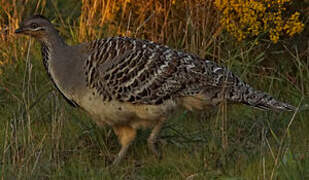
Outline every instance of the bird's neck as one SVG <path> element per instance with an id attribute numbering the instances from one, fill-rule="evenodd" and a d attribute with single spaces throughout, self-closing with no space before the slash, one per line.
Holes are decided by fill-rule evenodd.
<path id="1" fill-rule="evenodd" d="M 65 42 L 55 29 L 53 29 L 53 31 L 52 29 L 50 33 L 49 31 L 46 35 L 43 36 L 45 37 L 40 37 L 39 40 L 42 46 L 46 46 L 47 48 L 51 50 L 55 50 L 59 48 L 63 48 L 67 46 L 67 44 Z"/>
<path id="2" fill-rule="evenodd" d="M 48 71 L 50 61 L 53 59 L 51 58 L 54 53 L 58 53 L 68 45 L 65 42 L 58 34 L 55 29 L 55 32 L 48 34 L 39 40 L 41 44 L 41 49 L 43 61 L 43 63 L 47 71 Z"/>
<path id="3" fill-rule="evenodd" d="M 68 46 L 62 39 L 58 34 L 54 34 L 44 39 L 40 39 L 43 64 L 46 70 L 49 77 L 53 83 L 54 85 L 65 98 L 72 106 L 76 107 L 77 105 L 72 98 L 68 92 L 70 88 L 64 86 L 64 83 L 68 82 L 64 80 L 68 77 L 61 75 L 61 71 L 63 74 L 63 69 L 70 71 L 68 70 L 66 66 L 62 67 L 60 67 L 64 64 L 59 62 L 64 59 L 62 56 L 66 56 L 65 51 Z M 57 67 L 58 64 L 58 69 Z"/>

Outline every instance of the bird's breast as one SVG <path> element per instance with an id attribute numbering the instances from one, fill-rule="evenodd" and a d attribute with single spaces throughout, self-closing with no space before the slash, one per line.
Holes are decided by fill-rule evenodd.
<path id="1" fill-rule="evenodd" d="M 128 124 L 132 127 L 137 128 L 143 127 L 145 128 L 150 127 L 163 117 L 167 117 L 176 108 L 176 103 L 170 102 L 160 105 L 135 104 L 128 102 L 122 102 L 115 100 L 108 101 L 104 101 L 101 96 L 96 94 L 90 90 L 87 92 L 85 92 L 83 96 L 78 103 L 83 109 L 89 113 L 98 124 L 102 124 L 106 123 L 112 126 L 122 124 Z"/>

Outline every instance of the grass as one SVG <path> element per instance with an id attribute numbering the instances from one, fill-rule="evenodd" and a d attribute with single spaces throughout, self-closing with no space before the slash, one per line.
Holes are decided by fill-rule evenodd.
<path id="1" fill-rule="evenodd" d="M 136 37 L 151 39 L 207 57 L 227 66 L 235 73 L 258 89 L 265 90 L 276 97 L 299 107 L 302 111 L 292 112 L 265 112 L 241 105 L 221 106 L 217 109 L 198 113 L 180 111 L 166 123 L 160 135 L 162 140 L 160 147 L 164 158 L 159 161 L 147 149 L 146 140 L 150 130 L 141 130 L 123 162 L 116 168 L 110 168 L 109 164 L 120 149 L 117 140 L 110 127 L 98 128 L 85 112 L 70 107 L 53 87 L 44 70 L 41 61 L 39 45 L 31 39 L 14 37 L 13 32 L 21 18 L 23 13 L 43 11 L 47 16 L 53 18 L 61 33 L 67 38 L 70 44 L 86 39 L 95 39 L 95 34 L 81 34 L 77 18 L 82 14 L 88 18 L 79 8 L 86 5 L 74 0 L 49 2 L 43 0 L 25 2 L 24 10 L 18 5 L 13 7 L 6 3 L 2 4 L 0 23 L 2 27 L 7 16 L 2 13 L 4 9 L 14 17 L 7 21 L 11 24 L 6 35 L 1 34 L 0 50 L 1 72 L 0 81 L 0 179 L 7 179 L 206 179 L 309 179 L 309 114 L 308 110 L 309 98 L 309 75 L 308 42 L 304 42 L 306 32 L 292 39 L 280 41 L 275 45 L 266 40 L 257 44 L 254 39 L 236 44 L 215 22 L 198 17 L 205 13 L 192 3 L 187 5 L 186 11 L 193 10 L 181 21 L 179 17 L 182 11 L 170 10 L 168 19 L 164 20 L 160 15 L 156 14 L 146 22 L 147 17 L 139 17 L 128 5 L 124 15 L 115 16 L 121 20 L 110 19 L 112 29 L 105 25 L 95 30 L 102 32 L 97 36 L 105 36 L 126 33 Z M 128 20 L 131 11 L 130 29 L 124 21 Z M 201 8 L 209 9 L 206 2 Z M 146 16 L 150 9 L 144 9 Z M 170 4 L 165 4 L 167 12 Z M 183 31 L 173 31 L 173 29 L 183 29 Z M 68 12 L 61 7 L 73 10 Z M 98 19 L 92 19 L 92 22 L 97 23 Z M 88 3 L 88 9 L 94 7 Z M 166 22 L 169 26 L 160 26 Z M 176 17 L 180 22 L 174 23 Z M 30 9 L 35 4 L 36 9 Z"/>

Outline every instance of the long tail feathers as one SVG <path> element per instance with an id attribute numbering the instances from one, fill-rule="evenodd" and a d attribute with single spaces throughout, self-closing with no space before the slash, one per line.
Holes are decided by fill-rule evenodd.
<path id="1" fill-rule="evenodd" d="M 243 97 L 242 102 L 246 104 L 260 109 L 267 110 L 291 111 L 295 111 L 296 109 L 295 107 L 291 105 L 277 100 L 271 96 L 261 91 L 255 90 L 253 88 L 249 88 L 249 89 L 245 95 L 243 95 Z"/>
<path id="2" fill-rule="evenodd" d="M 275 100 L 277 102 L 274 104 L 267 104 L 269 103 L 264 104 L 260 104 L 254 105 L 254 107 L 264 110 L 272 110 L 287 111 L 295 111 L 296 109 L 295 107 L 289 104 Z"/>

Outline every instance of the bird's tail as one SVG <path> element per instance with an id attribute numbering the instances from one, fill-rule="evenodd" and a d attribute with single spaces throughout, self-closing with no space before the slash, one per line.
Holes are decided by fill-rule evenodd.
<path id="1" fill-rule="evenodd" d="M 273 97 L 266 93 L 258 90 L 253 89 L 252 87 L 248 87 L 248 88 L 242 96 L 241 101 L 242 103 L 261 109 L 266 110 L 270 110 L 289 111 L 293 111 L 296 109 L 295 107 L 291 105 L 277 100 Z"/>

